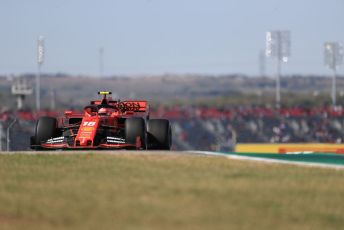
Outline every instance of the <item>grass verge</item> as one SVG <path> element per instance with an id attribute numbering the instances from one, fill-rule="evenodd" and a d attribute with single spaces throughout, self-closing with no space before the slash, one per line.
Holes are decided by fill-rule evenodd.
<path id="1" fill-rule="evenodd" d="M 139 154 L 99 155 L 95 154 L 59 155 L 32 155 L 16 154 L 14 155 L 0 155 L 0 225 L 2 230 L 13 229 L 136 229 L 313 229 L 338 229 L 344 225 L 344 208 L 343 203 L 344 185 L 343 181 L 344 171 L 339 170 L 302 167 L 230 160 L 220 157 L 204 157 L 187 155 Z"/>

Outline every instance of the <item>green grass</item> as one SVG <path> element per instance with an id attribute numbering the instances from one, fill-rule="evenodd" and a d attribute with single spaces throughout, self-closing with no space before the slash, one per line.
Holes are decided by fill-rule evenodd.
<path id="1" fill-rule="evenodd" d="M 166 229 L 320 229 L 338 229 L 344 226 L 344 171 L 329 169 L 311 168 L 230 160 L 225 158 L 174 155 L 148 154 L 137 154 L 101 155 L 92 154 L 64 155 L 0 155 L 0 229 L 36 229 Z"/>

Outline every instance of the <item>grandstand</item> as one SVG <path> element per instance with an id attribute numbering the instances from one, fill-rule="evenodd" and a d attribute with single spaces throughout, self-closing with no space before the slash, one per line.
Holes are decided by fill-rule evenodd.
<path id="1" fill-rule="evenodd" d="M 225 109 L 207 108 L 202 108 L 188 109 L 188 111 L 179 111 L 179 117 L 176 116 L 176 111 L 168 110 L 159 115 L 168 117 L 172 120 L 175 127 L 175 143 L 178 147 L 179 142 L 185 142 L 192 146 L 193 149 L 212 150 L 224 150 L 233 149 L 236 143 L 302 143 L 306 142 L 329 143 L 343 143 L 343 138 L 344 110 L 341 108 L 334 109 L 327 107 L 307 109 L 303 108 L 285 108 L 277 110 L 261 107 L 250 108 L 250 107 L 242 108 Z M 174 116 L 170 117 L 171 113 Z"/>

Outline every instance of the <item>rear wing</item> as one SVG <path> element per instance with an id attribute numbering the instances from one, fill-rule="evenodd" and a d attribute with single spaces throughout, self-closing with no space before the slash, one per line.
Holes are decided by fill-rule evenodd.
<path id="1" fill-rule="evenodd" d="M 111 106 L 122 108 L 126 111 L 141 112 L 145 112 L 149 110 L 148 102 L 144 100 L 133 100 L 119 101 L 115 101 L 111 100 L 107 103 Z M 96 101 L 91 101 L 90 105 L 101 105 L 101 101 L 99 100 L 94 100 Z"/>
<path id="2" fill-rule="evenodd" d="M 148 111 L 148 105 L 147 101 L 139 101 L 133 100 L 129 100 L 128 101 L 124 101 L 120 102 L 122 103 L 127 107 L 129 111 L 138 112 L 144 112 Z"/>

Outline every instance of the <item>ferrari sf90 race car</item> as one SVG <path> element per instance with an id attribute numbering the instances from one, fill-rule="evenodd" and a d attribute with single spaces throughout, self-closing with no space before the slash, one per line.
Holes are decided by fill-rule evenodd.
<path id="1" fill-rule="evenodd" d="M 112 92 L 97 92 L 103 96 L 102 100 L 96 100 L 92 101 L 84 108 L 82 113 L 77 113 L 70 111 L 65 111 L 63 116 L 58 118 L 52 117 L 40 117 L 36 123 L 35 135 L 31 137 L 31 148 L 36 150 L 49 149 L 133 149 L 142 150 L 146 149 L 167 150 L 171 148 L 172 137 L 171 136 L 171 127 L 169 121 L 165 119 L 149 119 L 149 107 L 147 101 L 127 101 L 113 100 L 108 96 Z"/>

